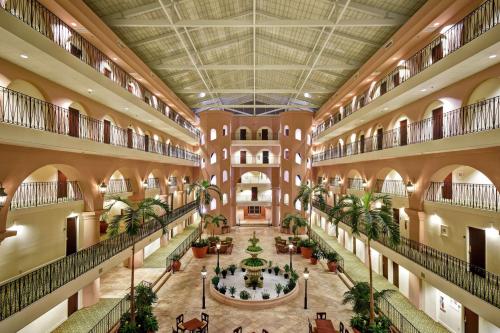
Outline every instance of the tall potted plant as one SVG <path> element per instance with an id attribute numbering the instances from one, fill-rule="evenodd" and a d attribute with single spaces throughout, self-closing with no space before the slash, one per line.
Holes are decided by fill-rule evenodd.
<path id="1" fill-rule="evenodd" d="M 389 241 L 392 245 L 398 244 L 400 240 L 399 227 L 393 220 L 391 199 L 388 195 L 376 194 L 369 192 L 360 197 L 351 194 L 342 198 L 337 205 L 336 211 L 338 212 L 337 218 L 333 218 L 333 222 L 336 226 L 341 221 L 351 226 L 353 235 L 359 235 L 361 231 L 366 235 L 367 239 L 368 258 L 371 258 L 371 241 L 376 241 L 383 237 L 388 237 Z M 373 289 L 373 277 L 371 260 L 368 260 L 369 266 L 369 287 L 370 301 L 369 324 L 374 326 L 375 314 L 375 309 Z"/>
<path id="2" fill-rule="evenodd" d="M 204 228 L 207 229 L 211 229 L 211 233 L 212 237 L 215 237 L 215 229 L 217 226 L 217 228 L 221 226 L 221 223 L 227 223 L 227 218 L 223 215 L 222 214 L 216 215 L 212 215 L 206 214 L 204 220 Z"/>
<path id="3" fill-rule="evenodd" d="M 108 213 L 118 202 L 126 208 L 121 209 L 121 213 L 111 218 L 108 229 L 110 236 L 114 236 L 118 235 L 122 226 L 124 227 L 126 233 L 132 240 L 131 266 L 130 309 L 130 322 L 134 324 L 136 315 L 134 291 L 134 280 L 135 266 L 134 262 L 135 246 L 137 239 L 137 235 L 139 235 L 146 222 L 151 221 L 155 221 L 159 223 L 164 233 L 166 233 L 166 220 L 162 216 L 170 213 L 170 208 L 167 203 L 157 199 L 151 198 L 147 198 L 135 203 L 119 197 L 112 197 L 112 203 L 104 210 Z M 164 214 L 158 214 L 158 211 L 162 211 Z"/>
<path id="4" fill-rule="evenodd" d="M 324 257 L 327 261 L 327 265 L 330 272 L 337 272 L 337 265 L 339 258 L 339 256 L 337 252 L 331 251 L 324 254 Z"/>
<path id="5" fill-rule="evenodd" d="M 292 226 L 292 231 L 294 235 L 295 238 L 298 238 L 298 233 L 300 228 L 307 227 L 307 220 L 299 214 L 288 213 L 285 217 L 282 222 L 282 224 Z"/>
<path id="6" fill-rule="evenodd" d="M 316 246 L 316 242 L 311 239 L 302 239 L 299 244 L 302 257 L 306 259 L 311 259 L 313 252 L 314 247 Z"/>
<path id="7" fill-rule="evenodd" d="M 152 304 L 157 301 L 157 296 L 148 283 L 142 283 L 135 287 L 135 297 L 134 301 L 137 309 L 136 322 L 131 322 L 131 313 L 129 312 L 124 313 L 120 319 L 120 327 L 118 331 L 120 333 L 149 333 L 158 331 L 159 327 L 158 322 L 152 311 Z"/>
<path id="8" fill-rule="evenodd" d="M 205 217 L 207 209 L 206 207 L 210 205 L 212 198 L 215 196 L 219 197 L 220 200 L 222 200 L 222 194 L 220 188 L 216 185 L 211 184 L 209 180 L 201 180 L 188 185 L 187 192 L 189 196 L 192 193 L 194 193 L 195 200 L 199 203 L 198 204 L 197 210 L 201 218 L 201 225 L 205 225 Z"/>
<path id="9" fill-rule="evenodd" d="M 314 197 L 319 202 L 322 207 L 326 204 L 325 200 L 325 196 L 328 196 L 328 193 L 323 184 L 317 184 L 312 186 L 307 183 L 302 183 L 299 189 L 297 196 L 294 200 L 294 204 L 295 203 L 300 200 L 302 209 L 304 213 L 309 212 L 309 228 L 313 227 L 312 226 L 312 201 Z M 310 231 L 308 231 L 308 235 L 310 236 Z"/>
<path id="10" fill-rule="evenodd" d="M 205 257 L 208 251 L 208 240 L 204 239 L 200 239 L 191 243 L 191 247 L 193 254 L 194 257 L 199 259 Z"/>

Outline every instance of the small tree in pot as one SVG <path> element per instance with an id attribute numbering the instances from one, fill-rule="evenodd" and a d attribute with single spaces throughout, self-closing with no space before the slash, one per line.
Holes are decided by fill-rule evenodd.
<path id="1" fill-rule="evenodd" d="M 313 250 L 310 260 L 310 261 L 312 265 L 316 265 L 317 264 L 319 259 L 321 259 L 322 255 L 322 251 L 321 250 L 317 245 Z"/>
<path id="2" fill-rule="evenodd" d="M 300 253 L 301 252 L 302 257 L 306 259 L 310 259 L 313 253 L 313 250 L 316 246 L 316 242 L 310 239 L 305 239 L 300 241 L 298 247 L 299 245 L 301 249 Z"/>
<path id="3" fill-rule="evenodd" d="M 337 265 L 339 258 L 339 256 L 337 252 L 332 251 L 325 254 L 324 253 L 324 257 L 327 261 L 327 265 L 330 272 L 337 272 Z"/>
<path id="4" fill-rule="evenodd" d="M 177 254 L 172 257 L 172 270 L 175 272 L 179 271 L 181 266 L 181 261 L 180 263 L 181 256 Z"/>
<path id="5" fill-rule="evenodd" d="M 197 241 L 193 241 L 191 245 L 192 250 L 194 258 L 204 258 L 208 251 L 208 240 L 204 239 L 201 239 Z"/>

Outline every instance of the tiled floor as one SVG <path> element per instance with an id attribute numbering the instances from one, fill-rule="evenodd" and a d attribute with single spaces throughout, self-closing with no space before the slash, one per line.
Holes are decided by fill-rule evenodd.
<path id="1" fill-rule="evenodd" d="M 300 274 L 307 267 L 311 272 L 308 285 L 309 305 L 308 311 L 303 309 L 304 304 L 303 279 L 300 279 L 300 288 L 298 297 L 293 300 L 288 304 L 265 310 L 245 310 L 235 308 L 218 303 L 207 294 L 206 311 L 210 316 L 210 331 L 219 333 L 232 332 L 235 327 L 242 326 L 244 332 L 260 332 L 264 328 L 273 333 L 286 332 L 308 332 L 307 318 L 313 319 L 317 311 L 326 311 L 328 318 L 334 320 L 334 324 L 337 328 L 339 321 L 348 322 L 352 314 L 349 306 L 341 304 L 343 294 L 347 289 L 340 279 L 335 275 L 326 271 L 321 265 L 311 266 L 308 261 L 295 254 L 293 266 Z M 185 320 L 200 316 L 202 289 L 200 272 L 204 264 L 209 272 L 207 280 L 207 286 L 213 274 L 213 270 L 216 264 L 216 255 L 210 255 L 203 259 L 192 259 L 178 274 L 176 273 L 158 293 L 159 301 L 155 309 L 160 326 L 160 332 L 171 332 L 171 327 L 175 325 L 175 317 L 183 312 Z M 244 251 L 254 230 L 260 241 L 260 245 L 264 250 L 260 257 L 273 261 L 273 265 L 277 264 L 283 266 L 289 262 L 289 255 L 277 255 L 274 246 L 274 237 L 278 235 L 274 228 L 262 227 L 257 228 L 242 227 L 233 229 L 230 236 L 234 238 L 235 246 L 232 255 L 220 255 L 221 266 L 225 267 L 232 263 L 236 264 L 248 256 Z M 185 256 L 192 256 L 190 251 Z"/>

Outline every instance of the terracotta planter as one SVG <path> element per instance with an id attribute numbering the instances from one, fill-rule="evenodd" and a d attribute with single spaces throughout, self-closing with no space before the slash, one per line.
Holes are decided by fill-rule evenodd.
<path id="1" fill-rule="evenodd" d="M 337 270 L 337 262 L 328 262 L 327 265 L 329 269 L 330 272 L 336 272 Z"/>
<path id="2" fill-rule="evenodd" d="M 361 333 L 361 331 L 355 328 L 353 328 L 353 332 L 356 333 Z"/>
<path id="3" fill-rule="evenodd" d="M 173 271 L 175 272 L 179 271 L 181 266 L 181 262 L 179 261 L 173 261 L 172 266 Z"/>
<path id="4" fill-rule="evenodd" d="M 100 228 L 100 232 L 101 234 L 105 234 L 107 232 L 108 224 L 104 221 L 100 221 L 99 228 Z"/>
<path id="5" fill-rule="evenodd" d="M 204 258 L 207 253 L 208 249 L 208 246 L 206 246 L 201 248 L 193 247 L 192 248 L 193 256 L 196 258 Z"/>
<path id="6" fill-rule="evenodd" d="M 310 262 L 312 265 L 316 265 L 318 263 L 318 259 L 313 257 L 310 258 Z"/>
<path id="7" fill-rule="evenodd" d="M 310 259 L 312 257 L 313 249 L 314 248 L 301 247 L 300 250 L 302 257 L 306 259 Z"/>

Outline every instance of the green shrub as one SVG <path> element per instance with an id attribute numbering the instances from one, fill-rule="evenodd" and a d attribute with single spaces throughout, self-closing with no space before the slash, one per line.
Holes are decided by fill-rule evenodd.
<path id="1" fill-rule="evenodd" d="M 192 247 L 198 248 L 202 248 L 208 246 L 208 240 L 204 239 L 201 239 L 197 241 L 193 241 L 191 244 Z"/>
<path id="2" fill-rule="evenodd" d="M 244 300 L 248 300 L 250 297 L 250 295 L 248 291 L 244 290 L 242 291 L 241 291 L 239 295 L 240 297 L 240 299 Z"/>

